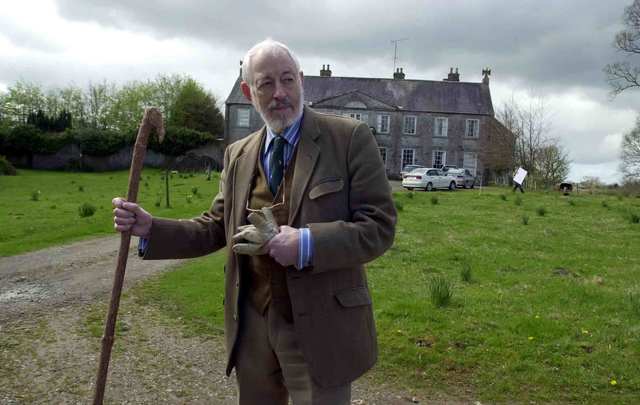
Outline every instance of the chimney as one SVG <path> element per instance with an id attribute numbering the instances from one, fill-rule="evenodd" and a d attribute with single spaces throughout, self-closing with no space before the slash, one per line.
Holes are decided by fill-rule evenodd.
<path id="1" fill-rule="evenodd" d="M 405 79 L 405 75 L 403 71 L 403 68 L 397 68 L 395 73 L 394 71 L 393 79 L 396 80 L 401 80 Z"/>
<path id="2" fill-rule="evenodd" d="M 482 70 L 483 79 L 482 80 L 482 84 L 489 85 L 489 77 L 491 74 L 491 69 L 488 67 Z"/>
<path id="3" fill-rule="evenodd" d="M 451 67 L 447 78 L 443 79 L 443 81 L 459 82 L 460 77 L 457 66 L 454 73 L 453 67 Z"/>
<path id="4" fill-rule="evenodd" d="M 325 69 L 325 65 L 323 65 L 322 69 L 320 72 L 320 76 L 323 77 L 331 77 L 332 73 L 332 72 L 330 69 L 330 65 L 327 64 Z"/>

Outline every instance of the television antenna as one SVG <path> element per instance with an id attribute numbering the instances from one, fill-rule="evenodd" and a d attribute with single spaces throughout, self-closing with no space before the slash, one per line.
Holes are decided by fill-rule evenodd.
<path id="1" fill-rule="evenodd" d="M 392 42 L 394 45 L 394 58 L 393 60 L 394 64 L 393 71 L 395 72 L 396 70 L 397 62 L 399 58 L 398 57 L 398 44 L 399 42 L 408 40 L 410 38 L 401 38 L 399 39 L 391 40 L 391 44 Z"/>

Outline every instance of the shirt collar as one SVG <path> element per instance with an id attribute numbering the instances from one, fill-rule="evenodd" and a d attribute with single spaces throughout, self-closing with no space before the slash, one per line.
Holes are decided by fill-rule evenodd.
<path id="1" fill-rule="evenodd" d="M 303 116 L 303 112 L 301 112 L 300 116 L 288 127 L 283 131 L 282 135 L 285 140 L 292 146 L 296 144 L 299 138 L 299 131 L 301 124 Z M 273 139 L 277 136 L 272 130 L 272 129 L 267 126 L 267 133 L 265 143 L 265 153 L 268 152 L 272 144 Z"/>

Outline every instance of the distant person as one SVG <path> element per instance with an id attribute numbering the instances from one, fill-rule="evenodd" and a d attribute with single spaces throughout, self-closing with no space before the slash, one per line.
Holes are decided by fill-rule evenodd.
<path id="1" fill-rule="evenodd" d="M 527 171 L 521 167 L 519 167 L 515 173 L 513 178 L 514 186 L 513 190 L 511 191 L 515 192 L 518 188 L 523 194 L 524 190 L 522 184 L 527 174 Z"/>
<path id="2" fill-rule="evenodd" d="M 389 185 L 375 139 L 366 124 L 349 118 L 321 114 L 303 105 L 303 76 L 299 62 L 286 45 L 268 39 L 252 47 L 244 58 L 241 89 L 267 124 L 264 128 L 226 147 L 220 189 L 208 211 L 191 220 L 172 220 L 153 217 L 138 205 L 114 197 L 115 230 L 140 236 L 144 259 L 169 259 L 202 256 L 229 245 L 225 276 L 225 332 L 228 355 L 227 374 L 236 369 L 240 405 L 286 405 L 290 396 L 294 404 L 350 405 L 351 383 L 374 365 L 377 357 L 376 333 L 364 264 L 383 254 L 393 244 L 396 214 Z M 263 216 L 257 212 L 264 207 L 272 208 Z"/>

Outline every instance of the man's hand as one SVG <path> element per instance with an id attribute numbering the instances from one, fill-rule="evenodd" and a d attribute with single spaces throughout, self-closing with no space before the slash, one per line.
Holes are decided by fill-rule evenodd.
<path id="1" fill-rule="evenodd" d="M 280 227 L 280 232 L 276 235 L 267 243 L 268 254 L 273 257 L 277 262 L 283 266 L 296 266 L 298 259 L 298 255 L 300 232 L 298 229 L 284 225 Z"/>
<path id="2" fill-rule="evenodd" d="M 242 226 L 238 228 L 238 232 L 232 236 L 233 247 L 233 251 L 239 254 L 254 255 L 262 255 L 268 252 L 266 246 L 267 242 L 279 232 L 278 226 L 270 208 L 266 207 L 262 209 L 262 215 L 253 211 L 248 217 L 248 221 L 252 224 Z"/>
<path id="3" fill-rule="evenodd" d="M 131 231 L 132 235 L 144 238 L 148 238 L 150 235 L 152 220 L 152 215 L 145 211 L 142 207 L 135 203 L 131 203 L 120 197 L 116 197 L 112 201 L 114 208 L 114 227 L 116 231 L 121 232 Z"/>

